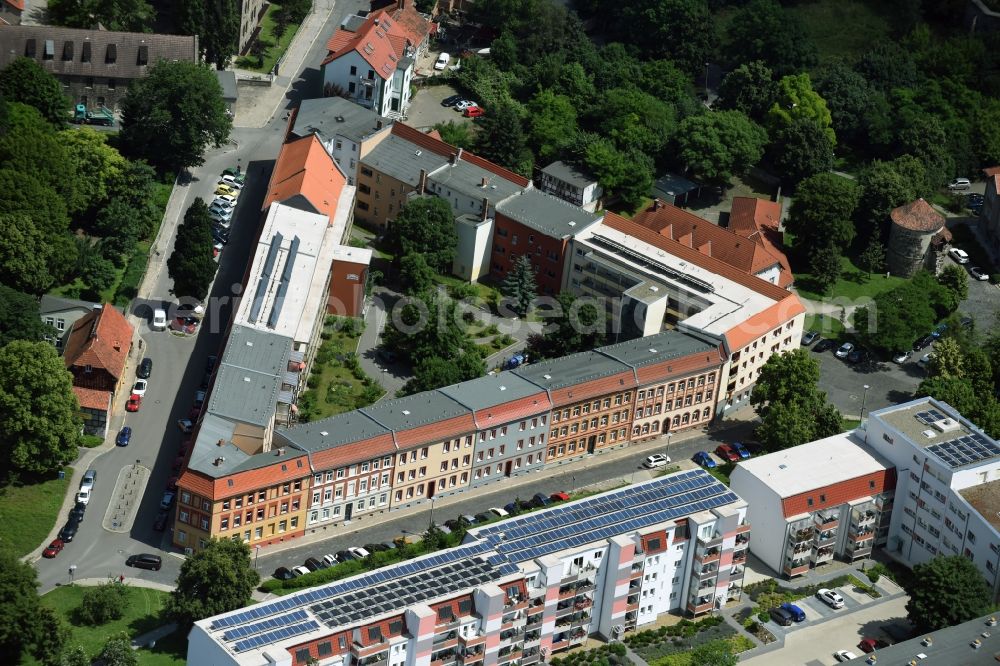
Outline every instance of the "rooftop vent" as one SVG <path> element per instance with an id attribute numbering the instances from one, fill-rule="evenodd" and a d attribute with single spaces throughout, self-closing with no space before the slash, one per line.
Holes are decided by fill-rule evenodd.
<path id="1" fill-rule="evenodd" d="M 276 455 L 280 456 L 284 455 L 285 451 L 284 447 L 280 447 L 276 449 Z"/>
<path id="2" fill-rule="evenodd" d="M 217 440 L 217 446 L 221 447 L 224 445 L 225 441 L 226 440 L 219 438 L 221 439 Z"/>
<path id="3" fill-rule="evenodd" d="M 787 465 L 783 464 L 779 464 L 779 469 L 787 469 Z"/>
<path id="4" fill-rule="evenodd" d="M 335 117 L 335 120 L 338 122 L 345 122 L 345 120 L 344 116 L 340 115 L 339 115 Z"/>
<path id="5" fill-rule="evenodd" d="M 406 409 L 402 410 L 402 414 L 407 416 L 410 415 L 411 412 L 408 410 L 404 410 Z"/>
<path id="6" fill-rule="evenodd" d="M 213 462 L 214 465 L 217 466 L 221 465 L 221 463 L 225 462 L 225 458 L 220 456 L 216 458 Z"/>
<path id="7" fill-rule="evenodd" d="M 551 375 L 547 374 L 545 374 L 544 373 L 543 378 L 547 380 L 551 379 Z"/>
<path id="8" fill-rule="evenodd" d="M 570 221 L 568 225 L 572 227 L 576 225 L 576 222 L 574 221 Z"/>
<path id="9" fill-rule="evenodd" d="M 655 354 L 659 352 L 655 349 L 655 348 L 651 348 L 650 347 L 649 352 Z"/>
<path id="10" fill-rule="evenodd" d="M 925 438 L 929 439 L 933 439 L 935 437 L 937 433 L 932 429 L 928 429 L 923 431 L 922 430 L 922 434 Z"/>
<path id="11" fill-rule="evenodd" d="M 249 383 L 251 382 L 251 378 L 249 376 L 245 376 L 243 380 L 244 382 Z"/>
<path id="12" fill-rule="evenodd" d="M 328 436 L 328 431 L 321 431 L 320 434 L 324 437 Z"/>
<path id="13" fill-rule="evenodd" d="M 422 152 L 421 150 L 416 150 L 414 154 L 418 157 L 421 156 Z"/>
<path id="14" fill-rule="evenodd" d="M 506 387 L 502 385 L 499 388 L 500 391 L 505 391 L 506 389 Z"/>
<path id="15" fill-rule="evenodd" d="M 954 419 L 948 417 L 932 422 L 933 427 L 942 433 L 955 431 L 960 428 L 960 424 Z"/>

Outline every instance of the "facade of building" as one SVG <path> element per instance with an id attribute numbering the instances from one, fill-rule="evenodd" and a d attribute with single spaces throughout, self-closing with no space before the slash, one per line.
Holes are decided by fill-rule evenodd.
<path id="1" fill-rule="evenodd" d="M 1000 598 L 1000 445 L 947 404 L 930 398 L 921 398 L 910 402 L 873 411 L 861 429 L 866 445 L 896 467 L 897 478 L 895 499 L 885 552 L 908 566 L 924 563 L 938 555 L 963 555 L 975 564 L 993 591 L 994 602 Z"/>
<path id="2" fill-rule="evenodd" d="M 248 527 L 244 515 L 240 531 L 254 547 L 292 538 L 310 529 L 422 503 L 485 483 L 496 482 L 569 459 L 643 441 L 653 436 L 709 423 L 714 414 L 713 386 L 717 386 L 722 359 L 719 342 L 708 336 L 671 331 L 442 388 L 376 404 L 305 425 L 288 426 L 271 416 L 295 401 L 289 386 L 299 386 L 304 366 L 302 351 L 293 352 L 291 336 L 248 327 L 237 315 L 194 442 L 193 453 L 178 483 L 198 505 L 189 507 L 181 493 L 179 508 L 198 513 L 198 520 L 175 526 L 175 545 L 196 548 L 205 538 L 232 536 L 235 517 L 218 502 L 229 497 L 232 486 L 249 493 L 248 481 L 256 476 L 263 491 L 271 493 L 289 484 L 300 503 L 278 513 Z M 246 396 L 246 383 L 255 387 L 253 396 Z M 212 513 L 196 508 L 207 501 Z M 202 516 L 209 531 L 200 530 Z"/>
<path id="3" fill-rule="evenodd" d="M 150 68 L 161 60 L 192 62 L 200 62 L 198 36 L 189 36 L 76 29 L 39 25 L 0 26 L 0 70 L 19 57 L 28 57 L 35 61 L 45 70 L 57 78 L 74 105 L 83 105 L 90 111 L 100 111 L 103 107 L 115 112 L 132 82 L 145 76 Z"/>
<path id="4" fill-rule="evenodd" d="M 240 10 L 240 25 L 238 39 L 238 52 L 242 55 L 247 54 L 253 42 L 257 37 L 259 33 L 259 24 L 267 8 L 263 0 L 240 0 L 239 4 Z"/>
<path id="5" fill-rule="evenodd" d="M 1000 169 L 995 172 L 987 175 L 983 206 L 980 217 L 985 231 L 984 236 L 991 256 L 1000 257 Z"/>
<path id="6" fill-rule="evenodd" d="M 603 193 L 602 189 L 594 177 L 575 166 L 561 161 L 557 161 L 550 164 L 542 170 L 538 185 L 539 189 L 592 212 L 595 210 Z"/>
<path id="7" fill-rule="evenodd" d="M 374 138 L 390 131 L 393 120 L 380 116 L 371 110 L 353 103 L 341 97 L 326 97 L 302 101 L 289 120 L 288 140 L 315 134 L 340 167 L 347 175 L 349 185 L 356 185 L 360 161 L 377 142 Z"/>
<path id="8" fill-rule="evenodd" d="M 66 339 L 77 321 L 94 310 L 100 308 L 100 304 L 48 295 L 42 295 L 39 306 L 39 314 L 42 322 L 53 329 L 52 336 L 45 338 L 53 344 L 61 354 L 64 347 Z"/>
<path id="9" fill-rule="evenodd" d="M 328 314 L 350 317 L 361 317 L 365 309 L 366 293 L 369 277 L 369 269 L 373 253 L 371 249 L 340 245 L 334 249 L 329 293 L 326 310 Z"/>
<path id="10" fill-rule="evenodd" d="M 772 570 L 789 578 L 800 575 L 837 559 L 848 562 L 871 557 L 873 547 L 885 546 L 892 512 L 896 468 L 868 447 L 856 432 L 848 432 L 740 462 L 731 474 L 731 489 L 747 501 L 755 536 L 751 551 Z"/>
<path id="11" fill-rule="evenodd" d="M 890 272 L 895 275 L 908 278 L 922 269 L 934 270 L 936 256 L 931 247 L 932 239 L 945 228 L 945 218 L 923 199 L 921 198 L 892 210 L 889 244 L 887 250 L 887 262 Z"/>
<path id="12" fill-rule="evenodd" d="M 321 72 L 324 96 L 344 96 L 352 102 L 372 110 L 380 116 L 397 118 L 405 114 L 410 102 L 410 93 L 416 59 L 426 50 L 429 39 L 430 23 L 411 7 L 407 5 L 371 13 L 361 22 L 354 17 L 347 17 L 327 43 L 328 53 L 321 66 Z"/>
<path id="13" fill-rule="evenodd" d="M 715 412 L 724 413 L 747 403 L 762 366 L 774 354 L 797 348 L 801 337 L 805 310 L 795 294 L 691 246 L 610 212 L 599 222 L 576 234 L 569 247 L 565 280 L 562 289 L 606 305 L 616 334 L 625 339 L 644 337 L 665 329 L 678 328 L 714 336 L 722 343 L 726 360 L 715 396 Z"/>
<path id="14" fill-rule="evenodd" d="M 197 622 L 189 635 L 188 665 L 195 666 L 301 666 L 314 659 L 322 666 L 360 666 L 386 662 L 391 666 L 462 663 L 472 666 L 531 666 L 562 650 L 582 644 L 591 633 L 614 639 L 655 621 L 663 612 L 707 613 L 740 596 L 749 529 L 746 502 L 705 472 L 693 469 L 471 530 L 463 545 L 271 601 Z"/>

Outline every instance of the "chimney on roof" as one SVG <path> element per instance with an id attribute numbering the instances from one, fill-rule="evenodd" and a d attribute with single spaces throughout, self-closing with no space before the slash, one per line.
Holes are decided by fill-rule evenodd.
<path id="1" fill-rule="evenodd" d="M 663 203 L 660 199 L 656 198 L 657 199 L 654 199 L 653 207 L 654 211 L 657 211 L 661 209 L 663 205 Z"/>
<path id="2" fill-rule="evenodd" d="M 482 198 L 481 206 L 482 208 L 481 221 L 484 222 L 488 219 L 489 199 L 486 196 Z"/>
<path id="3" fill-rule="evenodd" d="M 224 461 L 225 463 L 225 458 L 220 456 L 216 458 L 213 462 L 214 465 L 217 466 L 221 465 Z"/>
<path id="4" fill-rule="evenodd" d="M 427 172 L 425 169 L 421 169 L 420 172 L 417 193 L 421 195 L 425 193 L 426 188 L 427 176 Z"/>
<path id="5" fill-rule="evenodd" d="M 284 455 L 285 451 L 284 447 L 280 447 L 276 449 L 276 455 L 280 456 Z"/>
<path id="6" fill-rule="evenodd" d="M 121 351 L 121 345 L 120 341 L 116 340 L 113 345 L 116 352 L 117 351 Z"/>
<path id="7" fill-rule="evenodd" d="M 449 155 L 449 164 L 451 165 L 455 165 L 457 161 L 457 154 L 453 153 Z"/>
<path id="8" fill-rule="evenodd" d="M 383 122 L 381 118 L 380 118 L 376 120 L 376 130 L 381 130 L 383 127 Z"/>
<path id="9" fill-rule="evenodd" d="M 481 182 L 480 186 L 485 189 L 487 187 L 488 183 L 488 178 L 484 176 L 484 177 L 481 178 Z"/>
<path id="10" fill-rule="evenodd" d="M 459 146 L 458 151 L 456 158 L 456 161 L 460 161 L 462 158 L 463 152 L 463 148 Z"/>

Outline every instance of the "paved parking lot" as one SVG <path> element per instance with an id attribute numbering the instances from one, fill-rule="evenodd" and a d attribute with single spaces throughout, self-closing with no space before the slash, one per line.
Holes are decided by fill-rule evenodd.
<path id="1" fill-rule="evenodd" d="M 459 123 L 473 122 L 471 118 L 466 118 L 452 107 L 441 107 L 441 101 L 446 98 L 457 93 L 456 89 L 449 85 L 433 85 L 420 87 L 409 106 L 406 124 L 422 130 L 429 129 L 438 123 L 453 121 Z"/>
<path id="2" fill-rule="evenodd" d="M 832 588 L 843 597 L 845 605 L 840 609 L 834 609 L 829 606 L 814 596 L 804 598 L 794 602 L 806 614 L 806 620 L 801 623 L 794 623 L 787 627 L 779 625 L 770 619 L 766 624 L 768 630 L 777 637 L 787 637 L 805 629 L 820 621 L 847 615 L 856 611 L 877 601 L 866 595 L 856 592 L 852 586 Z"/>

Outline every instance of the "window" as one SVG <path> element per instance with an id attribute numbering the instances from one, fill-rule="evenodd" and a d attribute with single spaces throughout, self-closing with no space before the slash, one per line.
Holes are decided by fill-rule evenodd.
<path id="1" fill-rule="evenodd" d="M 451 606 L 443 606 L 438 609 L 438 617 L 439 621 L 446 622 L 452 620 L 454 616 L 453 610 Z"/>
<path id="2" fill-rule="evenodd" d="M 332 644 L 329 640 L 318 644 L 318 653 L 320 657 L 326 656 L 332 654 Z"/>
<path id="3" fill-rule="evenodd" d="M 310 658 L 310 651 L 307 647 L 302 649 L 298 649 L 295 653 L 296 657 L 296 662 L 301 663 L 307 662 Z"/>

